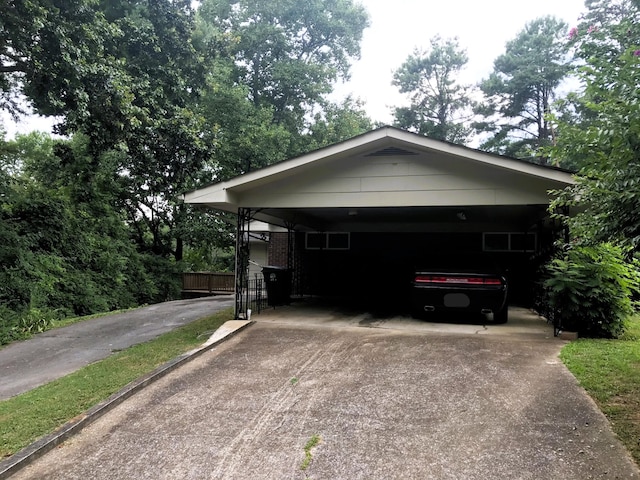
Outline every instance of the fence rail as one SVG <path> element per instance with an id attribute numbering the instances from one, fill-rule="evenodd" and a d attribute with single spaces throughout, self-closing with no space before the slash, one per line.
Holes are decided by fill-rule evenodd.
<path id="1" fill-rule="evenodd" d="M 202 272 L 182 273 L 182 290 L 183 294 L 223 294 L 235 292 L 235 275 L 230 273 Z M 252 278 L 248 278 L 243 288 L 242 302 L 243 304 L 243 313 L 247 309 L 251 309 L 253 314 L 258 314 L 263 310 L 268 307 L 266 286 L 261 274 L 257 274 Z"/>
<path id="2" fill-rule="evenodd" d="M 254 279 L 249 279 L 247 283 L 247 308 L 252 309 L 253 314 L 258 314 L 268 307 L 266 286 L 261 276 L 255 275 Z"/>
<path id="3" fill-rule="evenodd" d="M 195 272 L 191 273 L 182 273 L 182 288 L 183 292 L 224 293 L 234 293 L 235 287 L 235 275 L 231 273 L 201 272 Z"/>

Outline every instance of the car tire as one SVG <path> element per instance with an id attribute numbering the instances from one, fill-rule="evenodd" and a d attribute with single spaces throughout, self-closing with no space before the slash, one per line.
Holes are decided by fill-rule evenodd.
<path id="1" fill-rule="evenodd" d="M 508 319 L 508 306 L 505 305 L 502 310 L 493 313 L 493 323 L 498 324 L 502 324 L 507 323 Z"/>

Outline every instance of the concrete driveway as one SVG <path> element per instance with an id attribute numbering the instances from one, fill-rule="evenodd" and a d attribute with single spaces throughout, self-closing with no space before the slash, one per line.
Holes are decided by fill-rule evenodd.
<path id="1" fill-rule="evenodd" d="M 557 358 L 564 342 L 545 333 L 484 334 L 415 328 L 375 328 L 315 321 L 292 315 L 277 318 L 277 310 L 255 317 L 257 323 L 128 399 L 71 439 L 16 474 L 15 479 L 391 479 L 640 479 L 640 472 L 611 431 L 608 422 Z M 305 471 L 302 467 L 307 442 L 316 435 L 320 444 L 309 450 L 310 462 Z M 531 317 L 543 330 L 551 328 L 539 319 Z"/>

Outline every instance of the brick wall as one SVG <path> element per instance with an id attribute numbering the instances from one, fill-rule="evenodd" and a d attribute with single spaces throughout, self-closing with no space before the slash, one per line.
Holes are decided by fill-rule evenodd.
<path id="1" fill-rule="evenodd" d="M 296 232 L 292 239 L 293 243 L 293 260 L 292 283 L 292 294 L 295 296 L 305 294 L 305 275 L 303 257 L 304 237 L 305 233 Z M 271 234 L 268 249 L 268 265 L 277 267 L 288 268 L 288 233 L 284 232 L 275 232 Z"/>
<path id="2" fill-rule="evenodd" d="M 270 240 L 268 250 L 268 265 L 286 268 L 288 267 L 288 232 L 273 232 L 270 236 Z"/>

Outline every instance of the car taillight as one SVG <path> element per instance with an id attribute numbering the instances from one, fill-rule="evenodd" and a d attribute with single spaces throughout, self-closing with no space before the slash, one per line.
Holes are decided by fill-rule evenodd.
<path id="1" fill-rule="evenodd" d="M 431 276 L 416 276 L 414 281 L 417 283 L 433 283 L 433 277 Z"/>
<path id="2" fill-rule="evenodd" d="M 453 284 L 476 285 L 501 285 L 503 281 L 499 278 L 493 277 L 467 276 L 445 276 L 423 275 L 418 275 L 414 278 L 416 283 L 443 284 Z"/>

